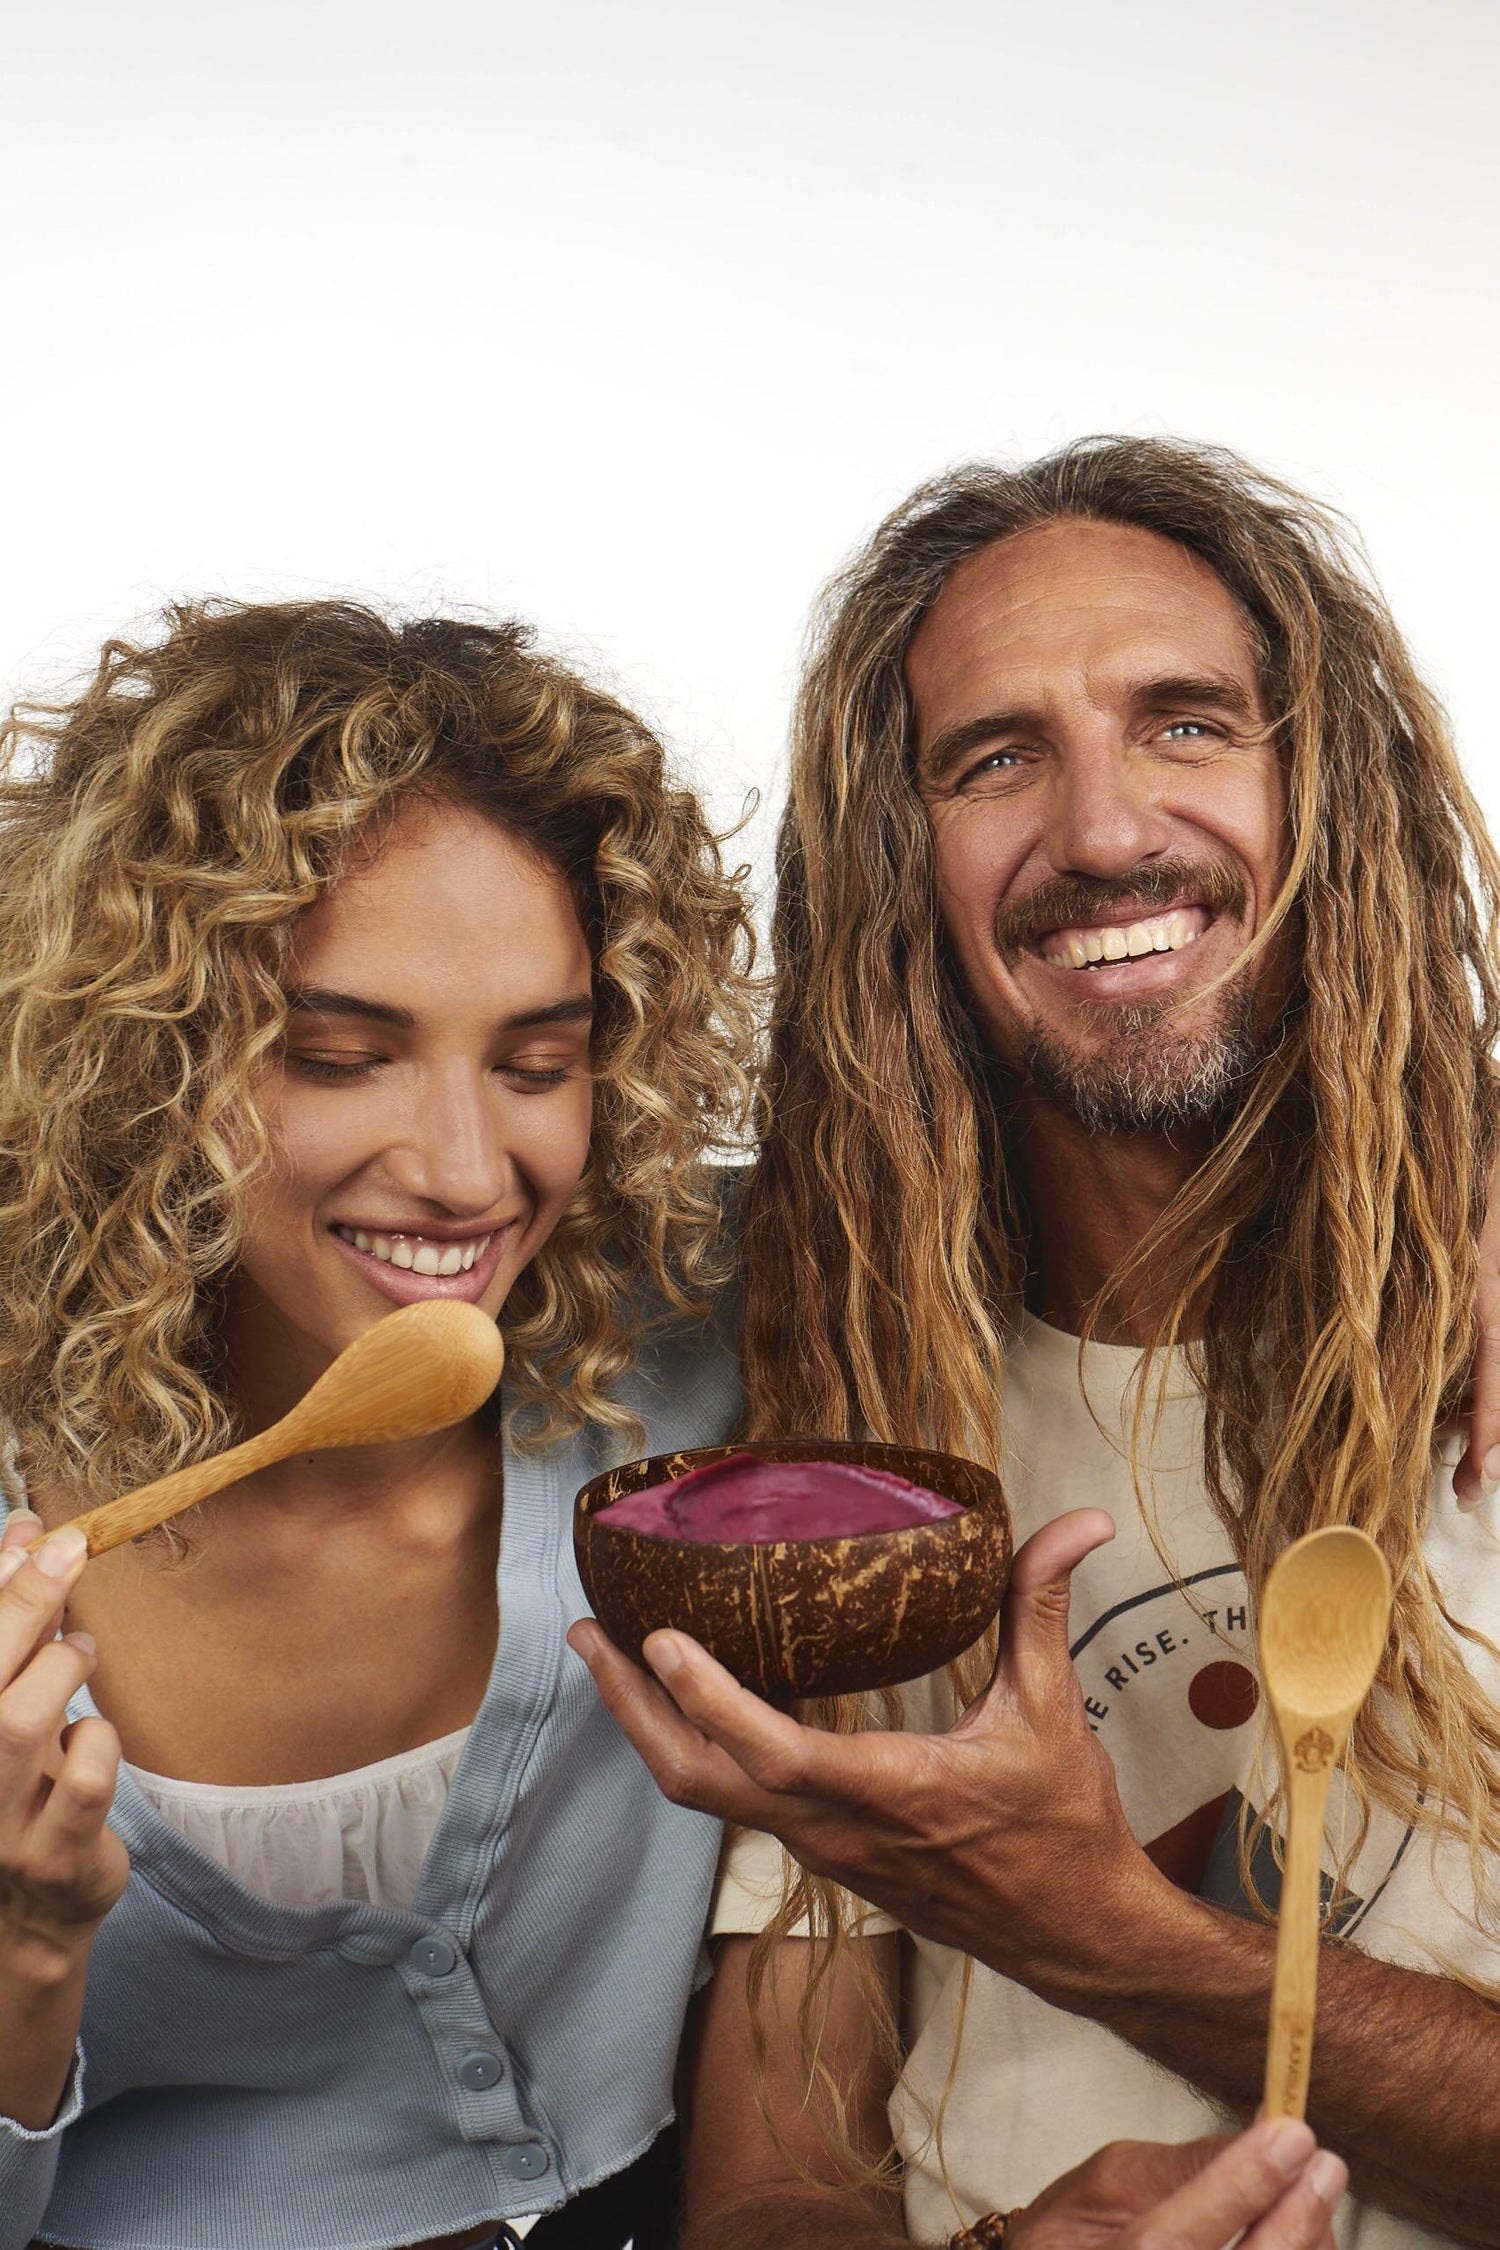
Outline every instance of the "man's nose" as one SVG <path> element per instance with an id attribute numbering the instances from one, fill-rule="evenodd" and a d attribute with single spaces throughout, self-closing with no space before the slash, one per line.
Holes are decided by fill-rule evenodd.
<path id="1" fill-rule="evenodd" d="M 502 1124 L 501 1106 L 486 1072 L 458 1068 L 428 1075 L 400 1141 L 387 1152 L 387 1168 L 403 1191 L 459 1215 L 488 1213 L 503 1198 L 514 1176 L 515 1165 Z"/>
<path id="2" fill-rule="evenodd" d="M 1170 825 L 1157 802 L 1150 768 L 1127 747 L 1112 742 L 1077 745 L 1059 760 L 1048 826 L 1048 855 L 1057 873 L 1085 874 L 1107 878 L 1122 875 L 1145 859 L 1165 853 L 1171 843 Z"/>

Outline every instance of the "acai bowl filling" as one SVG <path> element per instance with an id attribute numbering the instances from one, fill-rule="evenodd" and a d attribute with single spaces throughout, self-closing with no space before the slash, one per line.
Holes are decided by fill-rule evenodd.
<path id="1" fill-rule="evenodd" d="M 890 1472 L 834 1460 L 772 1462 L 741 1452 L 622 1498 L 599 1512 L 594 1521 L 603 1528 L 628 1530 L 659 1538 L 705 1544 L 763 1544 L 806 1541 L 896 1531 L 962 1514 L 961 1505 Z"/>

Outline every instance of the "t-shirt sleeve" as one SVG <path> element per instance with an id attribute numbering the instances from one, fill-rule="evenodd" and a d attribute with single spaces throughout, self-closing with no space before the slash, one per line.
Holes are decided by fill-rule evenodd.
<path id="1" fill-rule="evenodd" d="M 777 1838 L 769 1834 L 746 1829 L 728 1830 L 708 1925 L 708 1936 L 755 1935 L 770 1921 L 780 1903 L 790 1858 Z M 862 1901 L 840 1894 L 850 1913 L 850 1926 L 867 1937 L 897 1929 L 898 1924 Z M 809 1931 L 804 1917 L 788 1930 L 789 1937 L 807 1937 Z"/>
<path id="2" fill-rule="evenodd" d="M 50 2126 L 39 2130 L 25 2128 L 12 2119 L 0 2114 L 0 2250 L 26 2250 L 39 2230 L 52 2190 L 63 2133 L 77 2120 L 82 2111 L 83 2055 L 81 2045 L 75 2045 L 74 2060 L 57 2114 Z"/>

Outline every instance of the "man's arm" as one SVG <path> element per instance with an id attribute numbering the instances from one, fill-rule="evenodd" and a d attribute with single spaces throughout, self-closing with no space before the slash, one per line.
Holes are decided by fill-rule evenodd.
<path id="1" fill-rule="evenodd" d="M 778 1835 L 803 1865 L 834 1878 L 919 1933 L 960 1949 L 1061 2007 L 1102 2021 L 1145 2053 L 1248 2114 L 1260 2100 L 1274 1936 L 1181 1894 L 1150 1862 L 1128 1831 L 1108 1757 L 1089 1732 L 1067 1642 L 1070 1572 L 1114 1527 L 1097 1511 L 1080 1511 L 1049 1524 L 1018 1555 L 1002 1623 L 1000 1660 L 989 1689 L 946 1736 L 830 1735 L 802 1727 L 741 1689 L 684 1634 L 653 1635 L 646 1652 L 668 1694 L 627 1662 L 594 1626 L 573 1629 L 602 1695 L 671 1798 Z M 1321 2138 L 1349 2160 L 1358 2193 L 1476 2245 L 1500 2247 L 1500 2012 L 1459 1986 L 1331 1945 L 1324 1946 L 1310 2114 Z"/>
<path id="2" fill-rule="evenodd" d="M 1320 1947 L 1318 2003 L 1309 2116 L 1321 2139 L 1349 2160 L 1355 2191 L 1368 2200 L 1478 2245 L 1500 2245 L 1500 2129 L 1493 2092 L 1500 2067 L 1500 2010 L 1447 1978 L 1396 1967 L 1332 1939 Z M 1044 1998 L 1107 2025 L 1134 2046 L 1234 2108 L 1250 2114 L 1260 2100 L 1275 1933 L 1192 1899 L 1163 1882 L 1154 1916 L 1137 1923 L 1127 1958 L 1095 1961 L 1070 1978 L 1052 1979 Z"/>
<path id="3" fill-rule="evenodd" d="M 807 2110 L 796 2014 L 816 1949 L 793 1939 L 776 1947 L 765 2000 L 768 2046 L 765 2100 L 784 2145 L 779 2148 L 753 2087 L 751 2019 L 746 1976 L 753 1940 L 737 1936 L 716 1943 L 716 1975 L 697 2003 L 684 2053 L 680 2104 L 686 2127 L 684 2250 L 908 2250 L 896 2192 L 845 2186 Z M 1232 2142 L 1114 2143 L 1043 2192 L 1015 2221 L 1006 2241 L 1019 2250 L 1214 2250 L 1244 2232 L 1242 2250 L 1335 2250 L 1328 2223 L 1347 2179 L 1343 2164 L 1317 2148 L 1307 2128 L 1285 2120 L 1261 2125 Z M 865 1986 L 851 1971 L 852 1952 L 836 1976 L 818 2052 L 845 2099 L 845 2123 L 853 2153 L 872 2166 L 888 2147 L 889 2068 L 871 2048 Z M 895 1936 L 853 1941 L 893 2002 L 898 1971 Z M 788 2151 L 815 2177 L 801 2179 Z"/>

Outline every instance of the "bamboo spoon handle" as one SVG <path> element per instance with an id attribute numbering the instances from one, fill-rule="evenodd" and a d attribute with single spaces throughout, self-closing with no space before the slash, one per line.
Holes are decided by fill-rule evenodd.
<path id="1" fill-rule="evenodd" d="M 153 1528 L 224 1487 L 297 1449 L 299 1434 L 287 1418 L 270 1429 L 206 1461 L 190 1465 L 72 1519 L 72 1526 L 85 1534 L 90 1559 Z"/>
<path id="2" fill-rule="evenodd" d="M 1338 1753 L 1324 1730 L 1309 1729 L 1301 1735 L 1286 1763 L 1288 1812 L 1287 1843 L 1280 1904 L 1264 2094 L 1264 2113 L 1270 2117 L 1305 2118 L 1315 2021 L 1321 1895 L 1321 1843 L 1330 1777 Z M 1328 1745 L 1323 1764 L 1309 1772 L 1300 1761 L 1314 1737 L 1319 1751 Z"/>

